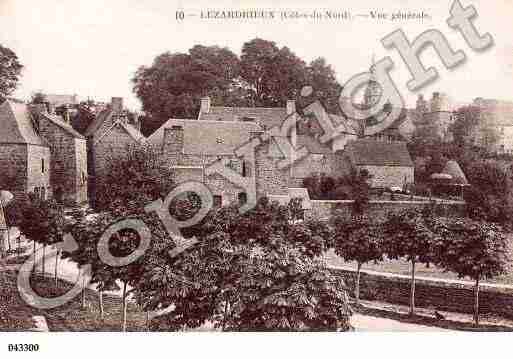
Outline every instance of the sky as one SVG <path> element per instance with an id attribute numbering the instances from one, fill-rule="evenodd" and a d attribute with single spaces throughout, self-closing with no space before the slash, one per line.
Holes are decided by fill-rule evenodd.
<path id="1" fill-rule="evenodd" d="M 286 46 L 307 62 L 323 56 L 336 72 L 338 80 L 343 84 L 353 75 L 368 70 L 374 53 L 377 60 L 389 55 L 396 64 L 391 75 L 407 104 L 412 106 L 419 92 L 430 98 L 434 91 L 446 92 L 455 102 L 468 102 L 477 97 L 513 100 L 513 0 L 461 0 L 463 6 L 474 5 L 479 13 L 474 23 L 480 33 L 490 33 L 496 44 L 490 49 L 478 54 L 469 48 L 461 35 L 446 25 L 452 0 L 395 0 L 377 1 L 373 0 L 317 1 L 286 0 L 277 5 L 269 1 L 237 1 L 223 0 L 201 1 L 150 0 L 0 0 L 0 43 L 15 51 L 24 67 L 20 84 L 14 96 L 27 100 L 36 91 L 58 94 L 78 94 L 83 100 L 89 97 L 101 101 L 109 101 L 111 97 L 123 97 L 128 108 L 139 109 L 140 103 L 132 91 L 131 79 L 140 65 L 149 66 L 157 55 L 166 52 L 186 52 L 196 44 L 226 46 L 239 55 L 244 43 L 256 37 L 274 41 L 280 46 Z M 455 50 L 463 50 L 467 56 L 466 63 L 452 70 L 447 70 L 430 47 L 420 56 L 427 66 L 436 66 L 440 79 L 416 93 L 405 88 L 410 75 L 396 50 L 386 50 L 379 40 L 398 28 L 402 29 L 411 41 L 421 33 L 433 28 L 442 32 Z M 197 16 L 186 17 L 183 21 L 176 20 L 176 11 L 199 15 L 201 10 L 216 9 L 239 10 L 251 8 L 281 10 L 286 9 L 307 12 L 329 9 L 367 15 L 371 10 L 389 13 L 413 11 L 429 13 L 430 19 L 395 21 L 356 17 L 351 20 L 235 20 L 201 19 Z"/>

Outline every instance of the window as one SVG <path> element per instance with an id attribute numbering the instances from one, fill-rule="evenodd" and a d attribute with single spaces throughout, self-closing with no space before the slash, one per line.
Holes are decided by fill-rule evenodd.
<path id="1" fill-rule="evenodd" d="M 42 200 L 46 200 L 46 191 L 45 187 L 41 187 L 40 195 Z"/>
<path id="2" fill-rule="evenodd" d="M 43 159 L 41 159 L 41 169 L 42 173 L 45 173 L 45 160 Z"/>
<path id="3" fill-rule="evenodd" d="M 222 196 L 220 195 L 214 195 L 213 198 L 213 204 L 214 208 L 218 208 L 222 207 Z"/>
<path id="4" fill-rule="evenodd" d="M 86 175 L 83 171 L 82 173 L 82 184 L 85 185 L 87 180 Z"/>
<path id="5" fill-rule="evenodd" d="M 250 164 L 246 161 L 243 161 L 242 164 L 242 177 L 251 177 L 251 168 Z"/>
<path id="6" fill-rule="evenodd" d="M 238 195 L 238 201 L 240 206 L 241 206 L 247 203 L 247 194 L 244 192 L 240 192 Z"/>
<path id="7" fill-rule="evenodd" d="M 34 189 L 34 193 L 37 199 L 38 197 L 39 199 L 40 194 L 39 191 L 39 187 L 35 187 Z"/>

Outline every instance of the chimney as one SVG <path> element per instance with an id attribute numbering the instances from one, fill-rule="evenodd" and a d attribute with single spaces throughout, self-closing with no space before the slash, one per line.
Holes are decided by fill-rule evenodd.
<path id="1" fill-rule="evenodd" d="M 47 108 L 46 104 L 42 103 L 40 104 L 29 104 L 29 110 L 32 115 L 38 115 L 42 113 L 47 113 Z"/>
<path id="2" fill-rule="evenodd" d="M 209 96 L 201 98 L 200 107 L 200 112 L 203 113 L 209 113 L 210 111 L 211 104 L 211 100 Z"/>
<path id="3" fill-rule="evenodd" d="M 184 138 L 183 127 L 178 125 L 174 125 L 170 128 L 164 128 L 163 145 L 163 151 L 165 155 L 175 156 L 183 152 Z"/>
<path id="4" fill-rule="evenodd" d="M 66 107 L 63 112 L 62 116 L 64 120 L 64 122 L 65 122 L 69 124 L 71 124 L 70 111 L 67 107 Z"/>
<path id="5" fill-rule="evenodd" d="M 111 107 L 114 112 L 122 112 L 123 108 L 123 98 L 121 97 L 112 97 L 111 102 Z"/>
<path id="6" fill-rule="evenodd" d="M 296 112 L 296 104 L 295 100 L 287 100 L 286 107 L 286 111 L 287 115 L 290 115 Z"/>

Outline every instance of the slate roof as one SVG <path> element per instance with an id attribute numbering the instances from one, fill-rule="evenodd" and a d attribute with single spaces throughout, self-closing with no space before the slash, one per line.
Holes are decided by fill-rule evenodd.
<path id="1" fill-rule="evenodd" d="M 86 130 L 84 134 L 87 137 L 94 135 L 104 122 L 113 115 L 113 111 L 111 110 L 110 106 L 106 106 L 108 107 L 101 111 L 100 112 L 96 117 L 89 125 Z"/>
<path id="2" fill-rule="evenodd" d="M 405 143 L 401 141 L 391 142 L 368 140 L 351 140 L 346 147 L 346 152 L 354 164 L 359 165 L 390 166 L 402 166 L 413 167 L 413 163 Z"/>
<path id="3" fill-rule="evenodd" d="M 151 135 L 148 139 L 149 143 L 160 146 L 163 144 L 164 134 L 164 129 L 169 129 L 175 126 L 182 126 L 184 133 L 184 146 L 183 150 L 185 154 L 229 155 L 233 155 L 234 150 L 249 140 L 252 132 L 261 132 L 262 130 L 258 124 L 250 122 L 228 121 L 218 121 L 170 119 Z"/>
<path id="4" fill-rule="evenodd" d="M 85 137 L 78 132 L 69 124 L 63 121 L 60 117 L 60 116 L 55 115 L 46 113 L 41 113 L 41 115 L 47 119 L 49 121 L 58 126 L 75 138 L 81 139 L 85 139 Z"/>
<path id="5" fill-rule="evenodd" d="M 142 143 L 140 142 L 145 142 L 146 138 L 142 133 L 133 126 L 131 124 L 120 122 L 119 125 L 128 133 L 131 138 L 137 142 Z"/>
<path id="6" fill-rule="evenodd" d="M 0 231 L 1 231 L 7 230 L 7 227 L 2 203 L 0 201 Z M 0 241 L 4 239 L 0 236 Z M 3 234 L 0 232 L 0 235 Z"/>
<path id="7" fill-rule="evenodd" d="M 198 120 L 205 121 L 216 121 L 220 120 L 225 121 L 244 121 L 244 119 L 254 119 L 259 124 L 268 128 L 275 126 L 280 126 L 287 117 L 287 112 L 285 107 L 272 108 L 256 107 L 231 107 L 211 106 L 209 113 L 204 113 L 200 112 L 198 116 Z"/>
<path id="8" fill-rule="evenodd" d="M 310 154 L 331 154 L 332 152 L 331 147 L 321 144 L 319 139 L 309 135 L 298 135 L 296 142 L 296 148 L 299 148 L 303 146 L 306 146 Z"/>
<path id="9" fill-rule="evenodd" d="M 0 143 L 26 144 L 39 145 L 45 145 L 40 137 L 36 133 L 27 105 L 6 99 L 3 104 L 0 105 Z"/>
<path id="10" fill-rule="evenodd" d="M 454 183 L 465 185 L 469 184 L 467 179 L 464 173 L 461 168 L 457 162 L 453 160 L 449 160 L 442 171 L 442 173 L 447 174 L 451 176 Z"/>
<path id="11" fill-rule="evenodd" d="M 68 104 L 76 104 L 78 103 L 76 95 L 67 95 L 49 94 L 45 94 L 44 97 L 46 101 L 53 104 L 57 107 Z"/>

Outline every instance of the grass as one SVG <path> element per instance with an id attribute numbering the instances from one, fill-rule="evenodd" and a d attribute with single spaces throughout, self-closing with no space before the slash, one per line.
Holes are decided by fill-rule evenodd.
<path id="1" fill-rule="evenodd" d="M 411 263 L 405 260 L 394 260 L 386 259 L 382 262 L 376 263 L 368 263 L 363 265 L 362 269 L 367 270 L 405 275 L 411 275 Z M 427 267 L 421 264 L 417 264 L 415 270 L 416 276 L 444 279 L 459 279 L 455 273 L 443 271 L 444 270 L 433 265 Z M 336 255 L 333 251 L 330 251 L 325 254 L 325 259 L 329 265 L 339 266 L 356 269 L 356 262 L 348 262 Z M 495 278 L 485 280 L 484 283 L 493 283 L 498 284 L 513 285 L 513 271 L 511 268 L 506 274 Z M 470 280 L 467 277 L 463 279 Z"/>
<path id="2" fill-rule="evenodd" d="M 105 315 L 103 321 L 100 317 L 97 292 L 86 288 L 86 307 L 81 309 L 81 296 L 79 295 L 69 302 L 58 308 L 45 310 L 34 308 L 25 303 L 19 294 L 16 285 L 17 273 L 13 271 L 2 271 L 0 275 L 0 289 L 1 293 L 0 308 L 0 331 L 25 331 L 35 327 L 31 316 L 40 315 L 45 316 L 50 331 L 121 331 L 122 314 L 121 303 L 121 298 L 116 296 L 104 295 L 104 303 Z M 71 288 L 73 284 L 60 280 L 55 284 L 53 278 L 37 276 L 31 279 L 34 290 L 40 295 L 46 297 L 53 297 L 61 295 Z M 145 314 L 133 303 L 128 304 L 127 331 L 146 331 Z"/>

